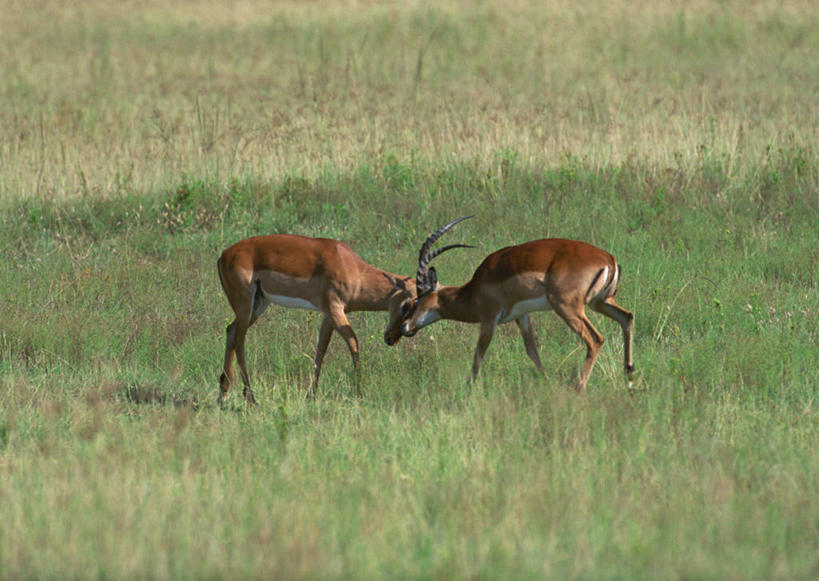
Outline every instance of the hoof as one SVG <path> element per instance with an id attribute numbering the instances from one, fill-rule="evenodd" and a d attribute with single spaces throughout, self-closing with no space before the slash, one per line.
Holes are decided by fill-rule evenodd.
<path id="1" fill-rule="evenodd" d="M 256 400 L 252 392 L 248 390 L 244 392 L 244 397 L 246 401 L 249 405 L 256 406 L 258 405 Z"/>

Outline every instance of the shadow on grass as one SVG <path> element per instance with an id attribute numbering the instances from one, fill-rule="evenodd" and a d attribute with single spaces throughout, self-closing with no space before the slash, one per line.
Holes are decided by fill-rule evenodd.
<path id="1" fill-rule="evenodd" d="M 182 407 L 187 407 L 194 411 L 209 407 L 213 407 L 193 397 L 185 396 L 169 392 L 154 385 L 139 385 L 133 384 L 122 389 L 118 394 L 121 398 L 131 404 L 138 405 L 148 405 Z"/>

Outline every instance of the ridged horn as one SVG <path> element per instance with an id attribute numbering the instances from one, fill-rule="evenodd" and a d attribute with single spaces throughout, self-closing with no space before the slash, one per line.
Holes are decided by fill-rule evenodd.
<path id="1" fill-rule="evenodd" d="M 432 245 L 446 232 L 460 222 L 473 217 L 474 216 L 470 215 L 456 219 L 440 228 L 428 237 L 422 246 L 419 252 L 419 263 L 416 278 L 416 284 L 419 296 L 432 291 L 435 283 L 429 279 L 429 264 L 431 260 L 446 251 L 455 248 L 472 248 L 475 246 L 464 244 L 451 244 L 435 250 L 430 251 Z"/>

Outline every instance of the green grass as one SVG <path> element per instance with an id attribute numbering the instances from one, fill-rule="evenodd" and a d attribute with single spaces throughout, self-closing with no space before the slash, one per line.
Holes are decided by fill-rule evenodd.
<path id="1" fill-rule="evenodd" d="M 37 11 L 12 1 L 0 20 L 0 296 L 0 572 L 11 578 L 804 578 L 819 574 L 817 372 L 819 183 L 816 143 L 817 15 L 800 2 L 614 5 L 507 2 L 348 6 L 343 3 L 202 2 L 129 4 L 42 2 Z M 259 407 L 248 410 L 234 391 L 223 411 L 216 404 L 226 322 L 232 317 L 215 272 L 220 249 L 246 236 L 284 231 L 343 239 L 371 264 L 412 275 L 419 245 L 430 231 L 455 217 L 476 214 L 447 237 L 479 248 L 448 253 L 435 261 L 443 284 L 464 283 L 485 255 L 503 246 L 552 235 L 586 240 L 614 253 L 624 270 L 618 302 L 635 313 L 636 390 L 625 390 L 620 327 L 591 314 L 607 341 L 582 398 L 570 389 L 584 356 L 578 340 L 552 313 L 533 316 L 547 377 L 537 377 L 514 326 L 499 329 L 475 384 L 466 383 L 478 329 L 444 321 L 389 349 L 381 340 L 386 313 L 351 315 L 362 346 L 362 394 L 356 395 L 346 346 L 333 338 L 316 400 L 305 399 L 320 320 L 315 313 L 271 308 L 248 335 L 248 360 Z"/>

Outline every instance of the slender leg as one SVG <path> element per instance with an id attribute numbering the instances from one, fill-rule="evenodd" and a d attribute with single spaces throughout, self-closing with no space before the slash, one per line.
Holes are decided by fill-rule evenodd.
<path id="1" fill-rule="evenodd" d="M 562 305 L 555 305 L 554 310 L 587 345 L 587 353 L 576 388 L 577 392 L 585 392 L 587 382 L 601 348 L 604 340 L 602 336 L 593 326 L 584 313 L 582 305 L 578 308 L 574 309 L 570 309 Z"/>
<path id="2" fill-rule="evenodd" d="M 333 329 L 343 338 L 347 345 L 352 359 L 354 369 L 356 386 L 356 392 L 360 387 L 359 347 L 358 340 L 345 314 L 343 305 L 340 302 L 329 307 L 327 316 L 330 320 Z"/>
<path id="3" fill-rule="evenodd" d="M 632 346 L 633 314 L 616 304 L 612 298 L 602 302 L 595 302 L 590 305 L 592 309 L 616 321 L 621 327 L 623 331 L 624 343 L 624 367 L 629 383 L 630 388 L 634 370 L 634 365 L 632 359 Z"/>
<path id="4" fill-rule="evenodd" d="M 333 324 L 328 316 L 324 315 L 320 330 L 319 337 L 314 364 L 314 376 L 313 383 L 310 389 L 310 394 L 315 393 L 318 385 L 322 362 L 325 355 L 332 336 L 333 328 Z"/>
<path id="5" fill-rule="evenodd" d="M 226 340 L 225 355 L 223 367 L 223 372 L 220 377 L 220 391 L 218 403 L 221 407 L 224 399 L 227 395 L 230 385 L 233 380 L 233 375 L 232 368 L 235 349 L 234 345 L 235 337 L 236 321 L 234 321 L 226 327 Z"/>
<path id="6" fill-rule="evenodd" d="M 471 379 L 474 381 L 476 379 L 480 365 L 488 347 L 491 342 L 496 326 L 496 321 L 494 318 L 490 321 L 483 321 L 480 323 L 479 338 L 474 354 Z"/>
<path id="7" fill-rule="evenodd" d="M 236 332 L 235 348 L 237 361 L 240 371 L 241 378 L 244 385 L 243 395 L 248 404 L 256 405 L 256 401 L 250 386 L 249 375 L 247 369 L 245 354 L 245 340 L 248 327 L 244 327 L 237 325 Z"/>
<path id="8" fill-rule="evenodd" d="M 253 289 L 249 287 L 245 295 L 232 303 L 237 318 L 226 328 L 226 344 L 223 371 L 220 377 L 220 392 L 218 402 L 222 405 L 233 380 L 233 373 L 232 369 L 234 353 L 240 370 L 240 375 L 244 385 L 243 394 L 246 401 L 251 404 L 256 405 L 256 400 L 250 387 L 249 376 L 247 370 L 244 347 L 247 331 L 264 311 L 269 304 L 264 299 L 259 288 Z"/>
<path id="9" fill-rule="evenodd" d="M 542 374 L 544 373 L 544 368 L 539 357 L 536 344 L 533 327 L 532 326 L 528 314 L 522 316 L 515 321 L 522 335 L 527 354 L 534 363 L 539 372 Z"/>

